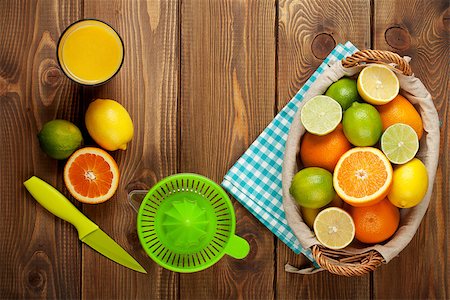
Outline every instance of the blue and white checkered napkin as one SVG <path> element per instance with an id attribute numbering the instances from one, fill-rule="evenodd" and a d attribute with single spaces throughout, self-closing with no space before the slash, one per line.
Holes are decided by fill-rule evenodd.
<path id="1" fill-rule="evenodd" d="M 352 43 L 348 42 L 344 45 L 338 44 L 294 97 L 279 113 L 229 171 L 225 176 L 222 185 L 225 189 L 281 240 L 297 254 L 302 253 L 314 262 L 310 249 L 303 249 L 287 223 L 282 204 L 282 184 L 281 179 L 283 158 L 287 136 L 294 116 L 297 110 L 297 106 L 311 85 L 317 78 L 322 73 L 333 63 L 342 59 L 358 50 Z"/>

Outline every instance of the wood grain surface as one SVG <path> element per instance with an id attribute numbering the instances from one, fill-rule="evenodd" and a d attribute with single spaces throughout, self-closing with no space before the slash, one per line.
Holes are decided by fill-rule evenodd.
<path id="1" fill-rule="evenodd" d="M 0 237 L 3 244 L 0 260 L 0 299 L 56 298 L 61 299 L 304 299 L 372 299 L 449 298 L 449 179 L 450 166 L 449 147 L 449 51 L 450 9 L 448 0 L 233 0 L 227 1 L 205 0 L 6 0 L 0 2 Z M 136 189 L 147 189 L 165 176 L 180 172 L 195 172 L 219 181 L 282 107 L 292 98 L 337 43 L 351 40 L 359 48 L 387 49 L 412 57 L 412 68 L 432 94 L 441 122 L 440 160 L 431 204 L 418 232 L 408 247 L 399 256 L 370 275 L 356 278 L 344 278 L 324 272 L 309 276 L 284 272 L 285 263 L 298 267 L 311 266 L 305 257 L 294 253 L 274 236 L 233 198 L 237 221 L 236 233 L 250 242 L 251 252 L 243 261 L 226 256 L 210 269 L 194 274 L 179 274 L 162 269 L 146 255 L 137 238 L 135 212 L 128 203 L 127 192 Z M 36 135 L 44 123 L 55 118 L 69 119 L 84 131 L 86 145 L 93 144 L 84 127 L 84 112 L 91 101 L 98 97 L 115 99 L 125 106 L 134 121 L 135 136 L 127 150 L 112 153 L 119 165 L 121 176 L 118 192 L 112 200 L 100 205 L 81 205 L 71 198 L 62 181 L 64 161 L 58 162 L 45 155 L 39 147 Z M 71 23 L 81 18 L 98 18 L 111 24 L 123 38 L 125 46 L 125 62 L 117 76 L 105 85 L 93 88 L 79 87 L 64 76 L 56 61 L 56 43 L 62 31 Z M 53 216 L 34 201 L 21 184 L 32 175 L 37 175 L 56 187 L 144 266 L 148 274 L 140 274 L 119 266 L 79 242 L 75 229 L 69 224 Z"/>

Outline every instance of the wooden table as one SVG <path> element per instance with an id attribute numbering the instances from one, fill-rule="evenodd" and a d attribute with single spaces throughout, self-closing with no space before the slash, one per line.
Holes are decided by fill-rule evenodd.
<path id="1" fill-rule="evenodd" d="M 280 299 L 305 298 L 450 298 L 449 281 L 449 144 L 449 2 L 445 0 L 305 0 L 297 1 L 275 0 L 190 0 L 174 1 L 22 0 L 0 1 L 0 183 L 0 239 L 2 243 L 0 259 L 0 298 L 142 298 L 211 299 L 215 298 Z M 237 233 L 249 241 L 252 251 L 243 262 L 225 257 L 212 268 L 195 274 L 177 274 L 158 267 L 142 250 L 135 229 L 136 215 L 127 202 L 127 193 L 134 189 L 147 189 L 165 176 L 179 172 L 196 172 L 207 176 L 218 182 L 281 108 L 288 102 L 336 44 L 351 40 L 358 48 L 386 49 L 412 57 L 412 68 L 432 94 L 442 123 L 440 161 L 430 206 L 417 234 L 401 255 L 372 274 L 356 278 L 344 278 L 324 272 L 309 276 L 285 273 L 286 262 L 299 267 L 308 265 L 307 258 L 295 254 L 233 199 L 237 217 Z M 50 214 L 37 204 L 24 189 L 22 182 L 34 174 L 43 178 L 68 195 L 62 180 L 63 161 L 59 162 L 49 158 L 40 150 L 36 136 L 43 123 L 56 118 L 68 119 L 82 127 L 84 111 L 91 100 L 98 97 L 115 99 L 125 106 L 134 120 L 135 136 L 128 150 L 114 152 L 122 175 L 118 192 L 112 200 L 102 205 L 76 205 L 143 264 L 150 274 L 144 275 L 131 271 L 110 261 L 79 242 L 74 227 Z M 98 18 L 112 24 L 124 39 L 126 54 L 123 68 L 111 82 L 97 88 L 84 88 L 68 80 L 57 65 L 55 51 L 58 38 L 67 25 L 81 18 Z"/>

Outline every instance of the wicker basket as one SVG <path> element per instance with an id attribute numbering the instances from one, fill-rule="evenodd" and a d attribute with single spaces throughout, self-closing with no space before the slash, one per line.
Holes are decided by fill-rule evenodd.
<path id="1" fill-rule="evenodd" d="M 375 250 L 371 250 L 367 252 L 355 254 L 347 254 L 340 251 L 332 250 L 319 245 L 313 245 L 311 249 L 313 256 L 317 262 L 322 268 L 327 270 L 332 273 L 345 276 L 360 276 L 374 270 L 385 262 L 381 254 Z M 396 54 L 388 51 L 368 50 L 364 50 L 356 53 L 342 61 L 342 67 L 349 68 L 368 63 L 374 63 L 386 65 L 397 69 L 396 71 L 408 76 L 412 75 L 412 71 L 408 61 Z M 288 219 L 289 226 L 292 226 Z M 283 190 L 286 188 L 283 185 Z"/>

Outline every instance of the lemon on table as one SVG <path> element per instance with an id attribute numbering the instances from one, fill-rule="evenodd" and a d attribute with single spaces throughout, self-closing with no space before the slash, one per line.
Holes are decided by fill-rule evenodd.
<path id="1" fill-rule="evenodd" d="M 57 119 L 58 120 L 53 120 L 46 123 L 38 134 L 39 143 L 44 152 L 51 157 L 57 159 L 65 159 L 71 155 L 74 151 L 80 147 L 83 141 L 82 134 L 78 127 L 69 121 Z"/>
<path id="2" fill-rule="evenodd" d="M 116 101 L 108 99 L 95 99 L 89 106 L 86 112 L 85 119 L 85 124 L 90 135 L 98 145 L 107 150 L 112 151 L 119 149 L 126 150 L 127 144 L 132 138 L 134 133 L 133 124 L 130 115 L 124 107 Z"/>
<path id="3" fill-rule="evenodd" d="M 347 212 L 340 208 L 334 207 L 323 209 L 316 217 L 313 225 L 315 234 L 320 243 L 326 247 L 332 249 L 341 249 L 346 247 L 353 241 L 355 234 L 355 226 L 352 217 Z"/>
<path id="4" fill-rule="evenodd" d="M 344 112 L 343 121 L 342 123 L 345 136 L 350 142 L 352 144 L 356 146 L 372 146 L 377 143 L 382 133 L 382 121 L 379 113 L 371 104 L 354 102 L 351 107 Z"/>
<path id="5" fill-rule="evenodd" d="M 307 101 L 301 110 L 300 115 L 301 121 L 306 130 L 311 133 L 317 135 L 323 135 L 327 134 L 331 132 L 337 127 L 340 122 L 342 118 L 342 109 L 339 103 L 330 97 L 322 95 L 314 97 Z"/>
<path id="6" fill-rule="evenodd" d="M 399 92 L 399 80 L 393 71 L 387 67 L 382 65 L 374 64 L 363 68 L 358 77 L 357 82 L 357 89 L 362 98 L 368 103 L 376 105 L 382 105 L 387 103 L 394 99 Z"/>
<path id="7" fill-rule="evenodd" d="M 354 101 L 360 101 L 361 99 L 358 93 L 357 88 L 357 84 L 356 80 L 345 77 L 333 83 L 326 91 L 325 95 L 330 97 L 337 101 L 341 106 L 344 111 L 349 108 Z"/>
<path id="8" fill-rule="evenodd" d="M 415 158 L 408 162 L 395 168 L 394 167 L 392 188 L 388 194 L 388 198 L 391 203 L 400 208 L 408 208 L 413 207 L 420 203 L 427 192 L 428 186 L 428 174 L 425 166 L 419 159 Z"/>
<path id="9" fill-rule="evenodd" d="M 310 168 L 305 168 L 298 172 L 293 178 L 290 188 L 290 193 L 299 205 L 308 208 L 320 208 L 330 203 L 334 198 L 336 193 L 333 188 L 332 179 L 332 174 L 328 171 L 322 168 L 314 167 L 308 167 Z"/>
<path id="10" fill-rule="evenodd" d="M 381 138 L 381 148 L 383 152 L 386 156 L 392 163 L 399 164 L 403 164 L 413 159 L 418 151 L 419 147 L 419 143 L 417 134 L 411 126 L 400 123 L 392 125 L 386 129 Z"/>

